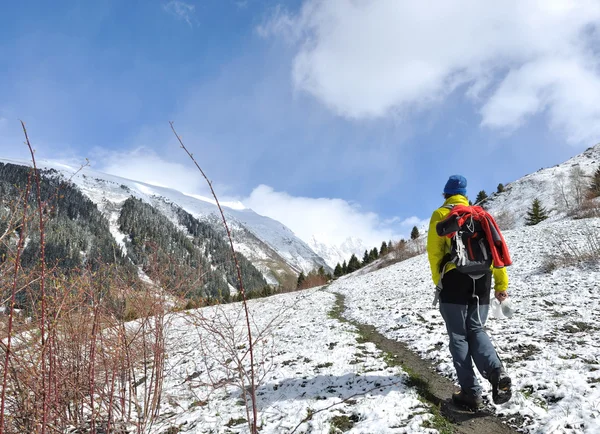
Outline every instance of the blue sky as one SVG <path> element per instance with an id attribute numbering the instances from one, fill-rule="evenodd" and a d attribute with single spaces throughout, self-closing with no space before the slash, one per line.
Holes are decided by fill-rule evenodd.
<path id="1" fill-rule="evenodd" d="M 172 120 L 224 199 L 237 199 L 258 212 L 279 219 L 305 239 L 314 233 L 336 244 L 352 234 L 371 242 L 408 234 L 413 224 L 426 220 L 441 199 L 442 186 L 449 175 L 460 172 L 468 178 L 471 197 L 480 190 L 493 191 L 500 182 L 507 183 L 540 168 L 557 164 L 600 141 L 599 5 L 595 1 L 499 2 L 446 1 L 432 10 L 425 5 L 398 1 L 304 0 L 281 2 L 274 0 L 92 1 L 5 1 L 0 16 L 0 158 L 26 157 L 17 119 L 26 121 L 39 158 L 76 162 L 88 157 L 96 170 L 203 194 L 205 186 L 173 139 L 168 122 Z"/>

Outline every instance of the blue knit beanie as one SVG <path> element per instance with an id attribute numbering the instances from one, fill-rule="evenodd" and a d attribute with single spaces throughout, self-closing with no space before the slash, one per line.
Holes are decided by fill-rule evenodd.
<path id="1" fill-rule="evenodd" d="M 450 195 L 454 195 L 459 194 L 464 196 L 466 195 L 467 179 L 460 175 L 453 175 L 449 177 L 449 178 L 444 188 L 444 193 Z"/>

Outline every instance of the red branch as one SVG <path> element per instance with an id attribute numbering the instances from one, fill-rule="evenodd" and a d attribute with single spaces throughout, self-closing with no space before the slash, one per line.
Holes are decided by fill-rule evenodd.
<path id="1" fill-rule="evenodd" d="M 41 193 L 40 178 L 35 159 L 35 153 L 29 139 L 25 124 L 21 121 L 22 126 L 28 148 L 30 152 L 33 166 L 33 171 L 37 194 L 37 202 L 39 218 L 40 242 L 40 264 L 41 268 L 40 283 L 41 309 L 40 329 L 41 333 L 41 348 L 42 352 L 41 356 L 42 370 L 42 387 L 43 405 L 41 434 L 45 434 L 46 430 L 47 421 L 49 390 L 47 390 L 50 383 L 46 377 L 46 338 L 45 334 L 46 316 L 45 274 L 46 270 L 45 265 L 45 229 L 42 206 Z"/>
<path id="2" fill-rule="evenodd" d="M 250 426 L 253 434 L 257 434 L 257 415 L 256 392 L 254 362 L 254 353 L 249 311 L 247 304 L 247 300 L 242 278 L 241 269 L 236 254 L 230 230 L 227 223 L 225 216 L 211 182 L 206 175 L 193 156 L 185 146 L 182 140 L 174 128 L 173 122 L 170 122 L 171 129 L 179 142 L 181 147 L 188 155 L 202 175 L 208 184 L 220 213 L 222 218 L 223 223 L 226 230 L 237 272 L 240 290 L 242 297 L 242 303 L 244 308 L 247 328 L 249 345 L 250 365 L 251 395 L 253 418 Z"/>
<path id="3" fill-rule="evenodd" d="M 5 350 L 5 358 L 3 366 L 3 373 L 2 388 L 0 400 L 0 434 L 4 434 L 4 415 L 6 394 L 7 378 L 9 367 L 9 361 L 11 348 L 11 344 L 14 310 L 16 298 L 18 274 L 20 263 L 20 258 L 23 248 L 26 231 L 27 221 L 27 199 L 30 193 L 31 181 L 31 175 L 30 173 L 23 198 L 24 209 L 17 247 L 14 267 L 14 271 L 12 287 L 10 303 L 10 310 L 8 319 L 7 334 L 8 332 L 7 342 Z"/>

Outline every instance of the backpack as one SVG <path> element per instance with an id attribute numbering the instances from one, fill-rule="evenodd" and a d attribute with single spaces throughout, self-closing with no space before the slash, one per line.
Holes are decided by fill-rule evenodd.
<path id="1" fill-rule="evenodd" d="M 450 254 L 446 256 L 442 262 L 443 269 L 447 263 L 451 262 L 455 264 L 458 271 L 468 275 L 476 279 L 483 276 L 487 271 L 488 273 L 493 262 L 493 256 L 489 241 L 480 219 L 484 218 L 493 219 L 488 213 L 475 213 L 465 211 L 461 213 L 451 212 L 447 218 L 439 222 L 436 226 L 436 231 L 439 236 L 446 236 L 451 238 L 451 249 Z M 448 205 L 443 208 L 453 209 L 454 205 Z M 470 211 L 473 207 L 464 207 L 460 209 L 464 209 Z"/>

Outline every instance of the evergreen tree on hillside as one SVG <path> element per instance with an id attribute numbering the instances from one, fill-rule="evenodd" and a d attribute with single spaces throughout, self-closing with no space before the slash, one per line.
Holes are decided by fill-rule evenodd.
<path id="1" fill-rule="evenodd" d="M 384 240 L 380 248 L 379 255 L 381 256 L 385 256 L 388 252 L 388 246 L 386 242 Z"/>
<path id="2" fill-rule="evenodd" d="M 347 270 L 348 268 L 348 273 L 351 273 L 361 268 L 361 265 L 357 257 L 356 257 L 353 253 L 348 263 L 348 265 Z"/>
<path id="3" fill-rule="evenodd" d="M 102 264 L 117 264 L 121 267 L 134 269 L 123 253 L 110 232 L 108 220 L 104 217 L 95 204 L 70 183 L 65 183 L 56 170 L 37 170 L 40 177 L 40 200 L 47 204 L 44 213 L 46 219 L 45 228 L 45 263 L 52 267 L 56 266 L 65 270 L 81 267 L 90 267 L 93 271 Z M 12 209 L 11 203 L 18 203 L 20 207 L 24 201 L 37 210 L 37 188 L 31 188 L 27 198 L 22 197 L 30 175 L 33 171 L 29 167 L 0 162 L 0 213 L 7 212 Z M 33 266 L 39 263 L 40 253 L 40 235 L 38 226 L 34 224 L 28 226 L 26 243 L 21 256 L 21 265 L 25 267 Z M 0 243 L 0 255 L 6 250 Z M 6 225 L 0 229 L 6 229 Z"/>
<path id="4" fill-rule="evenodd" d="M 414 226 L 411 232 L 411 239 L 414 240 L 418 238 L 419 238 L 420 234 L 418 228 L 415 226 Z"/>
<path id="5" fill-rule="evenodd" d="M 497 187 L 497 193 L 501 193 L 504 192 L 504 185 L 501 183 L 499 183 Z"/>
<path id="6" fill-rule="evenodd" d="M 317 274 L 320 276 L 324 277 L 326 274 L 324 270 L 324 267 L 322 266 L 321 265 L 318 269 Z"/>
<path id="7" fill-rule="evenodd" d="M 342 274 L 344 275 L 348 273 L 348 269 L 346 261 L 344 259 L 342 266 Z"/>
<path id="8" fill-rule="evenodd" d="M 302 284 L 303 284 L 306 279 L 306 278 L 305 274 L 301 271 L 301 272 L 298 277 L 297 284 L 297 288 L 300 288 Z"/>
<path id="9" fill-rule="evenodd" d="M 334 277 L 339 277 L 343 275 L 343 271 L 341 266 L 338 261 L 334 270 Z"/>
<path id="10" fill-rule="evenodd" d="M 362 264 L 363 266 L 368 264 L 370 262 L 370 258 L 369 253 L 366 249 L 363 256 Z"/>
<path id="11" fill-rule="evenodd" d="M 376 260 L 379 256 L 377 248 L 373 248 L 369 253 L 369 262 L 372 262 Z"/>
<path id="12" fill-rule="evenodd" d="M 476 204 L 480 204 L 488 197 L 486 192 L 483 190 L 481 190 L 478 194 L 475 201 Z"/>
<path id="13" fill-rule="evenodd" d="M 600 195 L 600 166 L 594 173 L 592 177 L 592 181 L 589 190 L 592 197 L 599 197 Z"/>
<path id="14" fill-rule="evenodd" d="M 535 225 L 548 218 L 548 216 L 545 208 L 543 208 L 539 200 L 537 198 L 533 200 L 531 208 L 527 212 L 526 225 L 530 226 Z"/>

